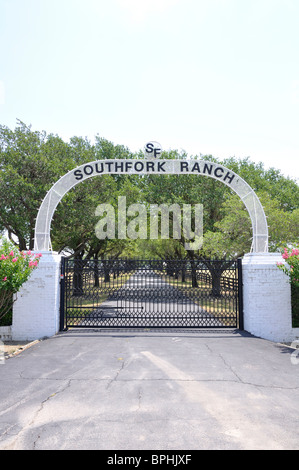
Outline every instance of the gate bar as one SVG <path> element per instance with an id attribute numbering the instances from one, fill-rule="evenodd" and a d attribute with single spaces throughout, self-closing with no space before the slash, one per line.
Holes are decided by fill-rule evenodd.
<path id="1" fill-rule="evenodd" d="M 237 261 L 238 281 L 238 294 L 239 314 L 239 328 L 240 330 L 244 330 L 244 320 L 243 299 L 243 285 L 242 264 L 242 258 L 238 258 Z"/>
<path id="2" fill-rule="evenodd" d="M 66 328 L 65 327 L 65 264 L 66 260 L 63 256 L 61 259 L 61 264 L 60 285 L 60 331 L 65 331 L 68 329 Z"/>

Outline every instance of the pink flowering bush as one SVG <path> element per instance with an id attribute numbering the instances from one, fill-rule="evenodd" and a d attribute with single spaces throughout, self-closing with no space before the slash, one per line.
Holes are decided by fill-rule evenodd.
<path id="1" fill-rule="evenodd" d="M 291 283 L 299 287 L 299 250 L 298 248 L 294 248 L 288 251 L 285 247 L 283 255 L 281 256 L 285 259 L 286 263 L 287 264 L 281 263 L 277 263 L 278 267 L 282 270 L 289 276 L 290 280 Z"/>
<path id="2" fill-rule="evenodd" d="M 283 255 L 282 256 L 286 263 L 277 263 L 278 267 L 285 272 L 288 276 L 290 280 L 291 286 L 291 293 L 292 313 L 293 327 L 299 327 L 299 248 L 294 248 L 288 251 L 285 247 Z"/>
<path id="3" fill-rule="evenodd" d="M 0 319 L 6 315 L 11 310 L 13 302 L 13 294 L 17 293 L 24 282 L 28 280 L 32 272 L 38 265 L 41 255 L 42 254 L 34 254 L 29 251 L 25 252 L 20 252 L 13 243 L 5 239 L 1 239 L 0 248 Z"/>

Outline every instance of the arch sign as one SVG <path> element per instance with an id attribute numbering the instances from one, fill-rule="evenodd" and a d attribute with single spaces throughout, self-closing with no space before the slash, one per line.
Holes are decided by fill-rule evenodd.
<path id="1" fill-rule="evenodd" d="M 96 161 L 84 164 L 67 173 L 56 182 L 48 192 L 41 205 L 36 219 L 34 249 L 36 251 L 52 251 L 50 233 L 52 219 L 57 206 L 67 192 L 80 183 L 89 178 L 101 175 L 128 175 L 135 174 L 144 175 L 148 174 L 167 175 L 173 174 L 206 176 L 219 181 L 231 188 L 240 198 L 245 205 L 251 218 L 253 236 L 251 250 L 253 252 L 268 252 L 268 228 L 265 214 L 259 199 L 253 190 L 242 178 L 232 171 L 217 163 L 200 160 L 165 160 L 159 159 L 160 153 L 159 147 L 156 142 L 147 144 L 145 148 L 147 152 L 145 159 L 121 159 Z"/>

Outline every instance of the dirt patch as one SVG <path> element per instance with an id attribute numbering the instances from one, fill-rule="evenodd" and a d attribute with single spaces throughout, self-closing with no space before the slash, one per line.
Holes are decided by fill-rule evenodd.
<path id="1" fill-rule="evenodd" d="M 12 341 L 6 341 L 2 347 L 4 350 L 4 354 L 5 358 L 8 358 L 16 355 L 20 353 L 26 349 L 39 342 L 39 340 L 35 340 L 37 341 L 26 341 L 22 342 Z"/>

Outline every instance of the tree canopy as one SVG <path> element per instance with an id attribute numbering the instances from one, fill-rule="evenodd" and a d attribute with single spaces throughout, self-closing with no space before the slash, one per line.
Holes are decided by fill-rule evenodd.
<path id="1" fill-rule="evenodd" d="M 250 250 L 252 233 L 249 215 L 242 201 L 228 187 L 214 179 L 192 175 L 105 175 L 84 181 L 71 190 L 63 199 L 56 210 L 52 223 L 51 239 L 54 250 L 79 258 L 87 257 L 96 258 L 110 257 L 114 258 L 123 256 L 145 258 L 153 257 L 184 258 L 237 258 Z M 1 124 L 0 129 L 0 232 L 7 232 L 9 238 L 17 244 L 20 250 L 33 249 L 35 220 L 42 200 L 55 181 L 72 169 L 84 163 L 106 159 L 132 159 L 141 157 L 141 153 L 134 154 L 127 148 L 113 143 L 97 135 L 93 144 L 86 138 L 74 136 L 67 144 L 59 136 L 33 130 L 19 120 L 14 131 Z M 127 204 L 142 203 L 148 208 L 151 204 L 178 204 L 203 205 L 203 246 L 195 252 L 184 249 L 184 239 L 150 240 L 147 226 L 148 239 L 119 239 L 117 231 L 115 239 L 98 239 L 94 230 L 100 218 L 95 214 L 98 204 L 107 203 L 113 205 L 117 216 L 118 200 L 119 196 L 126 196 Z M 278 251 L 286 246 L 299 243 L 299 187 L 295 180 L 283 176 L 279 170 L 272 168 L 265 170 L 263 163 L 253 163 L 249 158 L 239 159 L 233 157 L 220 161 L 209 155 L 200 158 L 217 162 L 238 174 L 252 187 L 260 199 L 268 219 L 270 251 Z M 162 154 L 162 159 L 183 158 L 197 158 L 173 150 Z"/>

